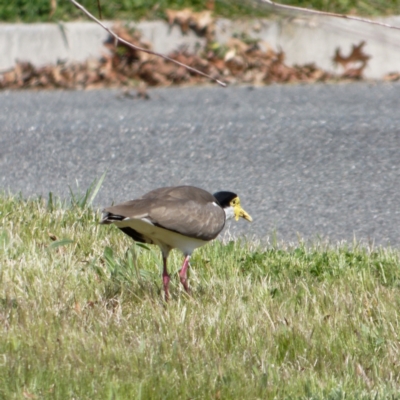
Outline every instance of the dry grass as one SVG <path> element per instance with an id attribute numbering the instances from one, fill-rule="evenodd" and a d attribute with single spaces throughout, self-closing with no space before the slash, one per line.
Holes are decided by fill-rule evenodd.
<path id="1" fill-rule="evenodd" d="M 226 244 L 216 241 L 194 253 L 190 278 L 193 294 L 190 298 L 181 290 L 177 277 L 172 284 L 172 301 L 166 307 L 162 300 L 159 249 L 147 250 L 137 246 L 116 229 L 98 225 L 99 215 L 84 201 L 68 206 L 40 200 L 26 200 L 1 194 L 0 199 L 0 398 L 9 399 L 238 399 L 285 399 L 385 399 L 400 391 L 399 336 L 399 314 L 400 252 L 387 248 L 370 249 L 342 244 L 335 247 L 318 244 L 310 248 L 300 244 L 294 247 L 273 246 L 263 249 L 251 243 L 231 242 Z M 181 261 L 181 254 L 173 253 L 170 266 L 176 273 Z"/>

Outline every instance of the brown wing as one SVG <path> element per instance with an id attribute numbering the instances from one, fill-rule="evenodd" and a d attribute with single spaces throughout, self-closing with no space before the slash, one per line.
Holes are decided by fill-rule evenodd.
<path id="1" fill-rule="evenodd" d="M 196 202 L 191 200 L 188 201 L 182 200 L 172 202 L 169 204 L 164 204 L 153 208 L 149 214 L 149 219 L 156 225 L 182 234 L 186 236 L 200 239 L 208 241 L 214 239 L 221 231 L 225 224 L 225 213 L 221 207 L 208 203 L 201 206 Z"/>
<path id="2" fill-rule="evenodd" d="M 198 238 L 204 240 L 212 240 L 220 233 L 225 224 L 225 213 L 221 207 L 217 205 L 214 197 L 208 192 L 198 188 L 189 186 L 182 186 L 178 187 L 170 187 L 157 189 L 144 195 L 142 198 L 104 209 L 106 213 L 116 216 L 122 216 L 128 218 L 147 218 L 156 225 L 169 230 L 177 232 L 189 237 Z"/>

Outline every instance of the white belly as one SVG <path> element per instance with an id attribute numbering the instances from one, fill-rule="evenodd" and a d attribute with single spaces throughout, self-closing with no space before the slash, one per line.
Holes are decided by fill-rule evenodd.
<path id="1" fill-rule="evenodd" d="M 130 227 L 142 235 L 150 239 L 153 243 L 159 245 L 163 250 L 166 247 L 170 249 L 175 248 L 179 249 L 186 255 L 190 255 L 197 248 L 206 244 L 208 242 L 203 240 L 194 238 L 190 238 L 175 232 L 171 231 L 155 226 L 149 221 L 145 219 L 126 219 L 122 221 L 114 222 L 115 225 L 119 227 Z"/>

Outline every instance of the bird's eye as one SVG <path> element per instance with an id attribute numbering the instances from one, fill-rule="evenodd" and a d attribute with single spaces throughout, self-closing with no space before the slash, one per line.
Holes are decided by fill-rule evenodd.
<path id="1" fill-rule="evenodd" d="M 239 203 L 240 205 L 240 201 L 238 197 L 234 198 L 231 202 L 231 205 L 234 206 L 238 205 Z"/>

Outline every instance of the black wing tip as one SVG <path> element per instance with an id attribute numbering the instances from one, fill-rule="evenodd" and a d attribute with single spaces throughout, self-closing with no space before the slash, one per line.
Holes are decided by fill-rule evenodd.
<path id="1" fill-rule="evenodd" d="M 125 217 L 120 215 L 116 215 L 108 212 L 103 212 L 103 214 L 100 224 L 111 224 L 117 221 L 121 221 L 125 219 Z"/>

